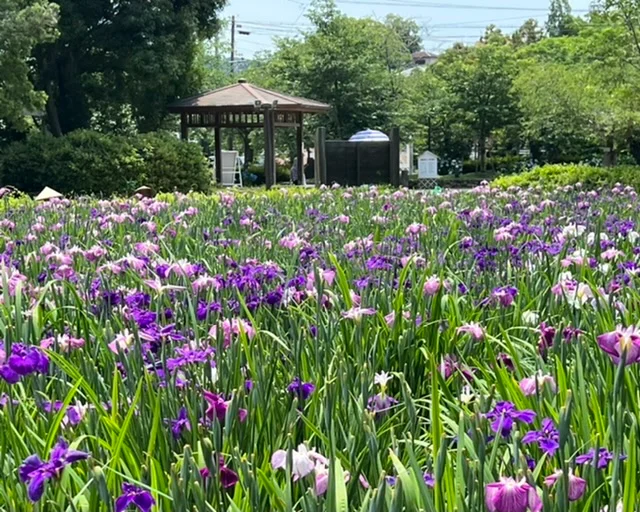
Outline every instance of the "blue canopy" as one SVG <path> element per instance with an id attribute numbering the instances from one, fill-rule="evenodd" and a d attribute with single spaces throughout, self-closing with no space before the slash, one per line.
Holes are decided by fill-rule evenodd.
<path id="1" fill-rule="evenodd" d="M 349 140 L 351 142 L 370 142 L 389 141 L 389 137 L 381 131 L 368 129 L 359 132 L 352 136 Z"/>

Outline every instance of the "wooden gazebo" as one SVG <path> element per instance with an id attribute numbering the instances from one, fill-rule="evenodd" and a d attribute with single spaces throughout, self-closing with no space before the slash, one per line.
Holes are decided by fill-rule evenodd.
<path id="1" fill-rule="evenodd" d="M 181 138 L 188 141 L 189 128 L 202 127 L 213 128 L 215 133 L 215 151 L 216 179 L 219 184 L 222 178 L 221 137 L 221 128 L 263 128 L 265 140 L 265 182 L 268 189 L 276 183 L 275 160 L 275 127 L 296 128 L 297 134 L 296 141 L 298 164 L 302 173 L 303 118 L 304 114 L 324 113 L 331 109 L 329 105 L 315 101 L 287 95 L 252 85 L 240 79 L 238 83 L 212 91 L 177 101 L 169 106 L 169 112 L 181 115 Z"/>

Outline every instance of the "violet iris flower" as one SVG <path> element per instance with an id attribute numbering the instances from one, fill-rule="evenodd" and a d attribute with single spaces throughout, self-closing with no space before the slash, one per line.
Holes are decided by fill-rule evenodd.
<path id="1" fill-rule="evenodd" d="M 14 343 L 11 348 L 11 354 L 7 357 L 4 351 L 0 349 L 0 377 L 9 384 L 15 384 L 19 381 L 21 377 L 34 373 L 45 373 L 48 371 L 49 361 L 46 355 L 36 346 L 28 346 L 21 343 Z"/>
<path id="2" fill-rule="evenodd" d="M 605 448 L 600 448 L 596 454 L 596 449 L 592 448 L 585 454 L 577 456 L 575 460 L 576 464 L 582 465 L 587 463 L 599 469 L 605 469 L 614 458 L 614 454 Z M 620 460 L 626 459 L 626 455 L 620 455 Z"/>
<path id="3" fill-rule="evenodd" d="M 300 398 L 303 400 L 307 400 L 314 391 L 316 386 L 310 382 L 302 382 L 299 377 L 295 377 L 286 389 L 295 396 Z"/>
<path id="4" fill-rule="evenodd" d="M 167 420 L 170 422 L 171 426 L 172 433 L 175 439 L 179 439 L 185 429 L 191 432 L 191 425 L 188 416 L 186 407 L 182 407 L 179 412 L 177 419 L 173 420 Z"/>
<path id="5" fill-rule="evenodd" d="M 519 421 L 528 424 L 532 423 L 536 417 L 536 413 L 530 410 L 518 411 L 513 403 L 504 401 L 497 403 L 493 410 L 486 414 L 487 419 L 492 420 L 491 429 L 497 433 L 501 433 L 503 437 L 508 437 L 513 429 L 514 421 Z"/>
<path id="6" fill-rule="evenodd" d="M 508 307 L 512 305 L 519 291 L 515 288 L 510 286 L 505 287 L 499 287 L 494 289 L 492 293 L 492 298 L 498 302 L 502 307 Z"/>
<path id="7" fill-rule="evenodd" d="M 149 491 L 128 483 L 122 483 L 122 495 L 118 497 L 115 503 L 115 512 L 124 512 L 130 505 L 134 505 L 140 512 L 150 512 L 152 507 L 156 504 L 155 500 Z"/>
<path id="8" fill-rule="evenodd" d="M 75 462 L 87 459 L 90 454 L 80 451 L 74 450 L 70 450 L 65 440 L 61 438 L 51 451 L 50 456 L 48 461 L 43 461 L 36 455 L 32 455 L 25 459 L 19 470 L 20 479 L 29 485 L 27 491 L 29 499 L 33 502 L 39 501 L 44 492 L 45 484 L 48 480 L 60 478 L 65 467 Z"/>
<path id="9" fill-rule="evenodd" d="M 368 400 L 368 404 L 367 408 L 377 417 L 381 416 L 387 413 L 394 405 L 398 404 L 398 401 L 394 398 L 380 393 L 372 396 Z"/>
<path id="10" fill-rule="evenodd" d="M 530 431 L 523 437 L 522 442 L 525 444 L 536 442 L 542 451 L 550 456 L 554 456 L 559 448 L 559 432 L 555 427 L 552 420 L 546 417 L 542 422 L 542 427 L 540 431 Z"/>

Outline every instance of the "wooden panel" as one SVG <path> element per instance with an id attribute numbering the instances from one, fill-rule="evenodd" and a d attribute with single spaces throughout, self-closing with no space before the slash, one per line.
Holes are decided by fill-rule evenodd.
<path id="1" fill-rule="evenodd" d="M 338 183 L 342 185 L 352 185 L 354 186 L 358 184 L 357 175 L 357 144 L 344 141 L 327 141 L 325 145 L 326 172 L 327 176 L 327 184 Z"/>
<path id="2" fill-rule="evenodd" d="M 364 142 L 354 143 L 358 146 L 359 158 L 359 184 L 390 184 L 390 143 L 385 141 L 379 142 Z"/>

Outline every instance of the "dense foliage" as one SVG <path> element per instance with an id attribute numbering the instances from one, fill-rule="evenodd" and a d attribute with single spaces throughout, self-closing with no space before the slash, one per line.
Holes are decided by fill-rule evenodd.
<path id="1" fill-rule="evenodd" d="M 330 102 L 336 108 L 329 118 L 319 120 L 328 127 L 330 137 L 344 138 L 361 128 L 375 128 L 387 131 L 393 126 L 400 126 L 405 139 L 415 142 L 417 152 L 430 147 L 441 159 L 441 170 L 452 172 L 473 153 L 477 153 L 482 169 L 486 167 L 483 157 L 517 155 L 526 150 L 534 163 L 548 163 L 588 161 L 607 165 L 632 161 L 640 163 L 640 94 L 638 75 L 640 67 L 640 47 L 637 43 L 640 26 L 640 10 L 636 1 L 613 0 L 594 4 L 592 12 L 584 18 L 573 17 L 567 0 L 551 1 L 549 19 L 544 30 L 533 20 L 528 20 L 512 34 L 506 34 L 491 24 L 479 42 L 468 46 L 457 44 L 442 53 L 437 62 L 426 69 L 402 74 L 397 71 L 409 68 L 411 50 L 415 49 L 397 17 L 386 23 L 368 19 L 355 19 L 339 13 L 332 1 L 318 1 L 310 17 L 314 28 L 300 37 L 279 40 L 277 50 L 259 60 L 249 72 L 252 81 Z"/>
<path id="2" fill-rule="evenodd" d="M 16 1 L 12 0 L 0 0 L 0 141 L 3 132 L 11 125 L 18 129 L 25 129 L 25 112 L 34 113 L 43 108 L 45 97 L 41 91 L 35 91 L 33 84 L 29 79 L 30 69 L 28 63 L 32 50 L 36 45 L 51 40 L 55 37 L 58 11 L 57 5 L 45 0 Z"/>
<path id="3" fill-rule="evenodd" d="M 0 120 L 12 129 L 25 129 L 24 119 L 39 110 L 46 110 L 45 123 L 48 130 L 57 135 L 88 128 L 123 131 L 148 131 L 160 128 L 167 117 L 166 105 L 177 97 L 189 95 L 199 90 L 207 80 L 206 64 L 210 61 L 203 56 L 203 41 L 216 33 L 219 27 L 218 12 L 224 5 L 224 0 L 170 0 L 154 2 L 152 8 L 147 0 L 133 0 L 125 2 L 106 2 L 99 0 L 1 0 L 0 8 Z"/>
<path id="4" fill-rule="evenodd" d="M 199 146 L 183 143 L 171 135 L 153 134 L 130 136 L 107 135 L 89 131 L 76 131 L 59 138 L 43 135 L 33 136 L 25 141 L 12 144 L 0 156 L 0 182 L 5 186 L 10 185 L 28 193 L 37 193 L 46 185 L 62 193 L 89 193 L 107 196 L 128 193 L 143 185 L 149 186 L 157 191 L 208 191 L 213 177 Z"/>
<path id="5" fill-rule="evenodd" d="M 192 511 L 483 511 L 514 512 L 572 511 L 635 510 L 639 483 L 637 470 L 640 356 L 637 232 L 640 215 L 634 189 L 618 187 L 597 193 L 567 187 L 544 193 L 479 189 L 469 193 L 434 194 L 368 189 L 203 196 L 166 195 L 155 199 L 53 201 L 37 205 L 4 198 L 0 240 L 2 297 L 0 331 L 0 508 L 9 512 L 32 510 L 89 510 Z"/>

